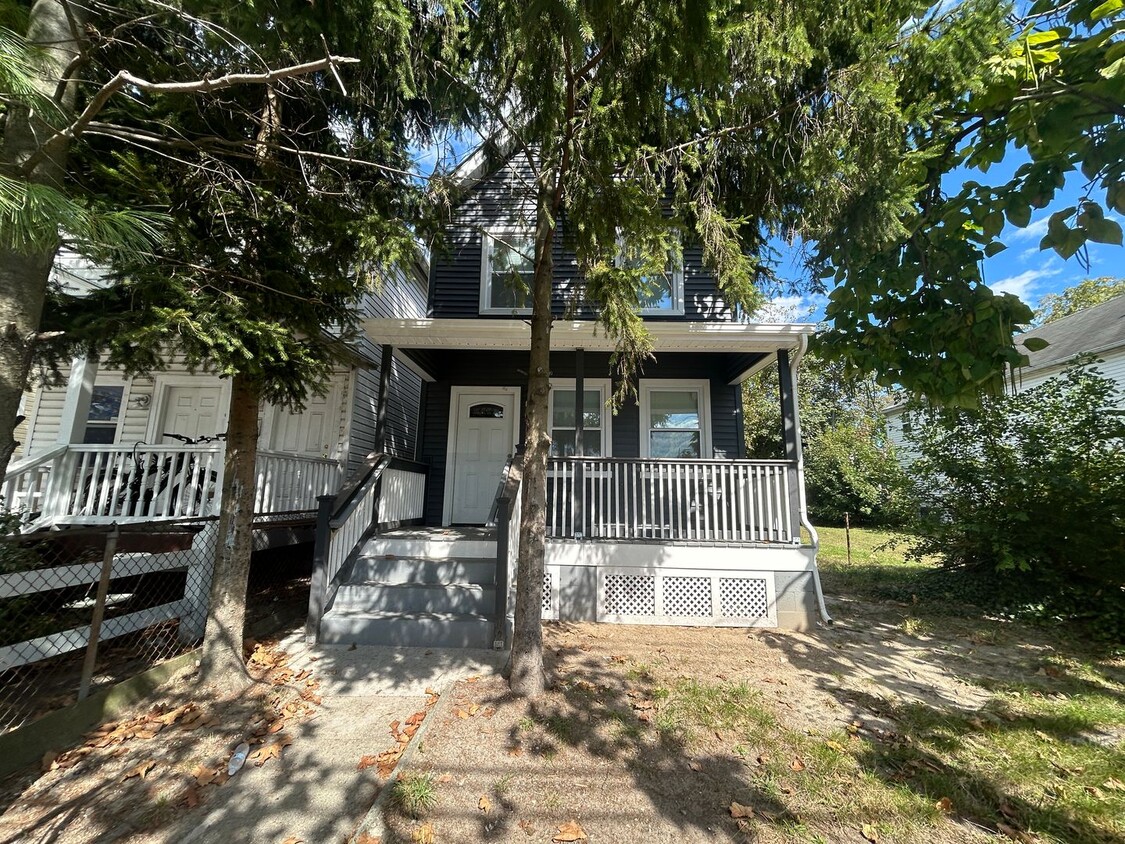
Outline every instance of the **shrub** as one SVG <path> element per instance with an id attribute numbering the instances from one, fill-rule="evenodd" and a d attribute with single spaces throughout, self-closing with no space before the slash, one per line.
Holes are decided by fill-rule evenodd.
<path id="1" fill-rule="evenodd" d="M 909 480 L 890 447 L 868 431 L 865 426 L 848 421 L 827 428 L 814 438 L 808 438 L 805 447 L 805 473 L 810 515 L 814 521 L 842 525 L 848 513 L 853 524 L 884 526 L 901 524 L 911 510 Z"/>
<path id="2" fill-rule="evenodd" d="M 1006 604 L 1051 617 L 1094 621 L 1104 635 L 1119 635 L 1118 625 L 1124 625 L 1125 547 L 1125 416 L 1120 389 L 1093 366 L 1076 365 L 1060 376 L 1023 392 L 984 400 L 977 410 L 917 412 L 905 434 L 919 454 L 910 467 L 921 510 L 912 527 L 918 536 L 911 553 L 936 556 L 947 569 L 957 569 L 997 588 L 990 603 Z"/>

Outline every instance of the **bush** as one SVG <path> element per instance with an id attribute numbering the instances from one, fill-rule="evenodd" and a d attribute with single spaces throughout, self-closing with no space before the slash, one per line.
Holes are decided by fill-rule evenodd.
<path id="1" fill-rule="evenodd" d="M 845 422 L 825 429 L 816 438 L 809 438 L 805 447 L 805 473 L 810 515 L 813 520 L 841 526 L 848 514 L 853 524 L 876 526 L 892 526 L 901 524 L 912 510 L 909 480 L 890 447 L 871 435 L 863 426 Z"/>
<path id="2" fill-rule="evenodd" d="M 918 538 L 911 551 L 917 556 L 934 555 L 947 569 L 960 569 L 972 580 L 996 586 L 989 601 L 1054 618 L 1091 621 L 1105 637 L 1119 635 L 1125 628 L 1125 421 L 1120 389 L 1092 366 L 1074 366 L 1059 377 L 1021 393 L 986 399 L 978 410 L 938 411 L 916 414 L 905 434 L 920 455 L 910 468 L 921 510 L 912 527 Z M 982 600 L 993 590 L 985 587 L 979 592 Z"/>

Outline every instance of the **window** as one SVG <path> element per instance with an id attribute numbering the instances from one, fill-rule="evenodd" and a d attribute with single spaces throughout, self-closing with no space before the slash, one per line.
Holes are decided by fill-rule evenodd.
<path id="1" fill-rule="evenodd" d="M 549 414 L 552 457 L 567 457 L 576 455 L 576 392 L 574 380 L 552 380 Z M 608 379 L 585 379 L 583 394 L 583 456 L 600 457 L 608 456 L 609 451 L 607 402 L 609 386 Z"/>
<path id="2" fill-rule="evenodd" d="M 94 386 L 92 393 L 83 442 L 89 444 L 109 444 L 114 443 L 124 390 L 124 386 Z"/>
<path id="3" fill-rule="evenodd" d="M 504 419 L 504 407 L 494 404 L 474 404 L 469 409 L 469 418 L 491 418 Z"/>
<path id="4" fill-rule="evenodd" d="M 480 312 L 496 314 L 529 313 L 532 307 L 531 288 L 534 272 L 534 234 L 525 231 L 511 230 L 497 230 L 483 235 L 482 248 L 482 264 Z"/>
<path id="5" fill-rule="evenodd" d="M 669 314 L 682 315 L 684 311 L 683 272 L 682 260 L 678 250 L 669 250 L 665 271 L 660 274 L 642 277 L 644 287 L 640 296 L 640 314 L 645 315 L 654 315 Z M 640 263 L 637 259 L 630 257 L 628 248 L 623 245 L 619 265 L 627 267 L 635 267 Z"/>
<path id="6" fill-rule="evenodd" d="M 641 448 L 643 457 L 673 459 L 710 458 L 709 393 L 707 381 L 641 381 Z"/>

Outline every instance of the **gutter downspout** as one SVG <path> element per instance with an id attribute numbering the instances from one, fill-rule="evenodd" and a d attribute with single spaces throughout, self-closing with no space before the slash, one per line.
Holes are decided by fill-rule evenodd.
<path id="1" fill-rule="evenodd" d="M 797 451 L 798 490 L 800 506 L 800 523 L 810 534 L 814 555 L 812 572 L 819 612 L 823 622 L 830 625 L 834 623 L 827 609 L 824 598 L 816 558 L 816 553 L 819 547 L 819 536 L 815 528 L 808 519 L 805 489 L 803 451 L 801 434 L 799 400 L 797 399 L 798 367 L 808 347 L 808 336 L 802 333 L 799 338 L 798 346 L 790 362 L 791 378 L 795 395 L 794 408 L 794 423 Z"/>

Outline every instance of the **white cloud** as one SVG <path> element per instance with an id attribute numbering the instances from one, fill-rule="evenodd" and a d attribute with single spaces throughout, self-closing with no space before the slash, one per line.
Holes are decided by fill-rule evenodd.
<path id="1" fill-rule="evenodd" d="M 1035 257 L 1040 255 L 1042 250 L 1037 246 L 1036 246 L 1025 249 L 1019 253 L 1018 259 L 1021 263 L 1025 263 Z"/>
<path id="2" fill-rule="evenodd" d="M 1017 229 L 1011 234 L 1004 239 L 1013 242 L 1028 240 L 1033 240 L 1037 242 L 1046 234 L 1051 215 L 1047 215 L 1029 223 L 1029 225 L 1021 229 Z"/>
<path id="3" fill-rule="evenodd" d="M 754 322 L 771 323 L 812 321 L 815 315 L 822 311 L 828 301 L 826 296 L 819 294 L 811 295 L 793 295 L 776 297 L 759 309 L 753 316 Z"/>
<path id="4" fill-rule="evenodd" d="M 1007 277 L 989 285 L 994 293 L 1011 293 L 1030 304 L 1032 298 L 1036 298 L 1035 291 L 1043 280 L 1059 275 L 1063 270 L 1056 268 L 1031 269 L 1014 276 Z"/>

